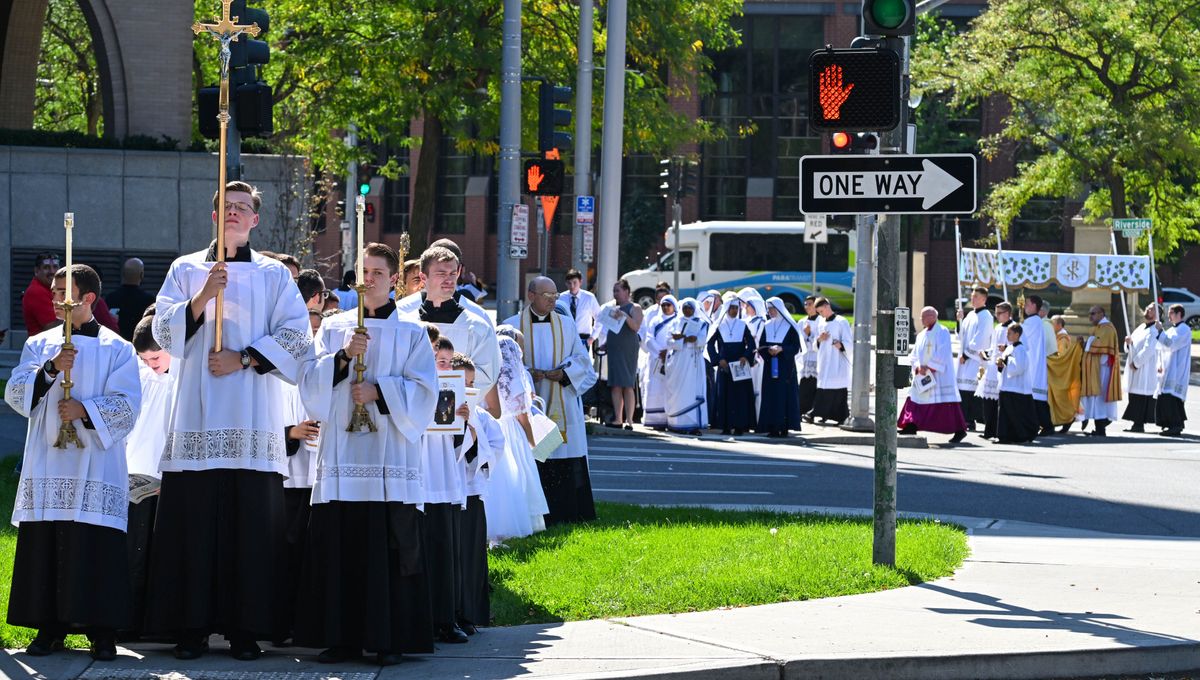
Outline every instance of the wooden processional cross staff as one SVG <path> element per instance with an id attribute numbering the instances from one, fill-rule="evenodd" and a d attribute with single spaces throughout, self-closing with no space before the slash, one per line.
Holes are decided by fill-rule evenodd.
<path id="1" fill-rule="evenodd" d="M 230 119 L 229 110 L 229 66 L 231 58 L 231 43 L 245 33 L 255 38 L 261 31 L 257 23 L 245 25 L 237 23 L 238 17 L 230 17 L 232 0 L 222 0 L 222 18 L 216 23 L 194 22 L 192 29 L 195 35 L 206 33 L 220 41 L 220 85 L 218 123 L 220 128 L 219 143 L 219 180 L 216 210 L 218 217 L 216 239 L 217 263 L 225 262 L 225 188 L 227 181 L 227 130 Z M 214 351 L 222 351 L 223 290 L 217 292 L 215 303 L 215 328 Z"/>

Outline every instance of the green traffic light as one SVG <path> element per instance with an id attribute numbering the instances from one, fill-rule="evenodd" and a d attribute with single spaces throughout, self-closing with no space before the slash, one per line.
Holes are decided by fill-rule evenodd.
<path id="1" fill-rule="evenodd" d="M 370 192 L 370 183 L 361 183 L 359 189 L 360 195 L 367 196 Z"/>
<path id="2" fill-rule="evenodd" d="M 871 17 L 878 26 L 888 29 L 895 29 L 904 24 L 908 17 L 909 7 L 909 0 L 874 0 L 870 6 Z"/>

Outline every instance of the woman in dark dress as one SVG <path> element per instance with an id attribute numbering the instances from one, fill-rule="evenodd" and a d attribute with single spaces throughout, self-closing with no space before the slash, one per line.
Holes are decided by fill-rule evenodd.
<path id="1" fill-rule="evenodd" d="M 781 299 L 776 296 L 767 300 L 768 320 L 763 331 L 762 343 L 757 351 L 764 364 L 762 380 L 762 394 L 758 418 L 758 432 L 767 433 L 769 437 L 786 437 L 789 430 L 799 431 L 801 427 L 801 414 L 799 404 L 799 389 L 796 367 L 796 357 L 804 348 L 800 333 Z"/>
<path id="2" fill-rule="evenodd" d="M 750 331 L 746 324 L 739 318 L 739 301 L 735 297 L 724 304 L 720 323 L 708 343 L 709 360 L 717 367 L 715 398 L 716 406 L 712 426 L 721 428 L 723 434 L 741 435 L 755 426 L 755 400 L 752 379 L 734 380 L 731 369 L 731 364 L 740 364 L 747 368 L 753 364 L 756 346 Z"/>
<path id="3" fill-rule="evenodd" d="M 617 333 L 606 332 L 605 345 L 608 367 L 607 382 L 610 389 L 614 412 L 614 419 L 610 425 L 631 430 L 636 403 L 635 388 L 637 382 L 637 367 L 640 344 L 638 334 L 643 318 L 641 307 L 631 301 L 631 289 L 626 279 L 620 279 L 613 287 L 614 301 L 601 307 L 600 315 L 623 315 L 623 321 Z"/>

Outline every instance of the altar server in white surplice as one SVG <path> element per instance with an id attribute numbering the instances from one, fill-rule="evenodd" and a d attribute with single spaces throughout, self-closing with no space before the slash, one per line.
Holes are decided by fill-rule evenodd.
<path id="1" fill-rule="evenodd" d="M 979 409 L 979 414 L 984 425 L 983 438 L 992 439 L 996 438 L 1000 384 L 1001 369 L 995 361 L 1008 346 L 1007 332 L 1009 326 L 1015 323 L 1012 319 L 1012 305 L 1007 302 L 1000 302 L 995 309 L 995 317 L 998 323 L 992 331 L 989 347 L 983 353 L 986 360 L 985 371 L 979 379 L 974 393 Z"/>
<path id="2" fill-rule="evenodd" d="M 539 474 L 549 509 L 545 524 L 585 521 L 596 518 L 587 463 L 587 444 L 581 395 L 593 386 L 597 378 L 591 358 L 581 344 L 574 323 L 567 315 L 556 312 L 557 292 L 553 280 L 538 276 L 530 282 L 527 291 L 527 304 L 521 313 L 504 321 L 523 333 L 523 361 L 531 374 L 536 392 L 546 404 L 546 415 L 555 422 L 564 440 L 547 461 L 538 463 Z"/>
<path id="3" fill-rule="evenodd" d="M 1157 305 L 1152 303 L 1144 309 L 1144 323 L 1136 327 L 1125 340 L 1126 353 L 1125 378 L 1128 395 L 1128 403 L 1122 418 L 1133 423 L 1128 432 L 1144 432 L 1144 424 L 1155 422 L 1156 398 L 1162 376 L 1159 365 L 1161 351 L 1159 341 L 1162 325 L 1158 324 Z"/>
<path id="4" fill-rule="evenodd" d="M 157 298 L 153 337 L 170 355 L 178 386 L 160 466 L 163 477 L 152 549 L 146 632 L 175 635 L 177 659 L 194 659 L 206 653 L 209 633 L 221 633 L 229 637 L 233 657 L 252 661 L 262 653 L 255 641 L 274 639 L 279 632 L 283 594 L 278 573 L 286 568 L 284 481 L 287 470 L 283 381 L 297 382 L 302 365 L 311 358 L 312 342 L 308 311 L 286 265 L 250 249 L 250 232 L 258 223 L 261 198 L 255 188 L 239 181 L 227 184 L 224 205 L 213 207 L 225 211 L 225 263 L 217 263 L 216 245 L 178 258 L 171 266 Z M 222 351 L 213 351 L 216 334 L 215 298 L 224 291 Z"/>
<path id="5" fill-rule="evenodd" d="M 821 317 L 817 327 L 816 343 L 818 347 L 817 370 L 817 388 L 810 420 L 820 419 L 825 423 L 841 424 L 849 417 L 848 392 L 851 380 L 852 366 L 848 350 L 853 341 L 852 331 L 847 321 L 835 313 L 828 298 L 820 297 L 815 301 L 815 308 Z"/>
<path id="6" fill-rule="evenodd" d="M 13 506 L 12 523 L 18 527 L 7 620 L 9 624 L 37 629 L 37 635 L 26 651 L 32 656 L 44 656 L 62 649 L 63 639 L 69 632 L 89 634 L 93 659 L 115 659 L 115 631 L 130 624 L 130 599 L 126 549 L 128 482 L 124 442 L 135 422 L 140 402 L 139 365 L 132 346 L 113 331 L 99 325 L 92 315 L 92 305 L 101 292 L 97 272 L 84 265 L 73 265 L 71 299 L 77 303 L 71 314 L 73 350 L 65 348 L 63 327 L 57 325 L 28 339 L 4 391 L 7 404 L 29 420 L 22 468 Z M 54 446 L 63 422 L 73 423 L 81 447 L 69 441 L 63 449 Z M 52 282 L 55 303 L 66 299 L 66 269 L 59 270 Z M 64 374 L 69 368 L 73 385 L 70 399 L 64 399 Z M 56 306 L 57 318 L 64 319 L 64 311 Z"/>
<path id="7" fill-rule="evenodd" d="M 1029 377 L 1037 422 L 1040 434 L 1048 434 L 1053 430 L 1048 400 L 1048 377 L 1046 337 L 1046 330 L 1040 312 L 1045 303 L 1040 296 L 1032 295 L 1026 298 L 1024 310 L 1025 316 L 1021 324 L 1023 329 L 1021 342 L 1028 354 L 1028 367 L 1031 372 Z"/>
<path id="8" fill-rule="evenodd" d="M 494 329 L 485 311 L 482 315 L 467 305 L 474 305 L 467 298 L 455 297 L 456 278 L 461 268 L 460 261 L 452 250 L 439 246 L 426 249 L 420 260 L 423 290 L 405 297 L 397 303 L 397 312 L 402 318 L 436 325 L 442 336 L 449 338 L 455 350 L 470 357 L 476 368 L 476 383 L 483 394 L 495 384 L 499 369 L 500 355 Z"/>
<path id="9" fill-rule="evenodd" d="M 1163 428 L 1161 435 L 1168 436 L 1181 436 L 1186 419 L 1185 403 L 1190 382 L 1191 362 L 1190 350 L 1191 346 L 1191 329 L 1184 320 L 1185 311 L 1182 305 L 1172 304 L 1168 311 L 1169 325 L 1165 327 L 1159 339 L 1164 351 L 1163 364 L 1164 375 L 1156 406 L 1156 424 Z"/>
<path id="10" fill-rule="evenodd" d="M 388 294 L 400 268 L 397 254 L 387 245 L 372 243 L 364 247 L 365 335 L 356 334 L 356 309 L 324 319 L 315 343 L 318 359 L 305 371 L 300 390 L 310 415 L 322 422 L 307 550 L 301 578 L 301 596 L 294 630 L 297 645 L 326 648 L 317 660 L 329 663 L 358 659 L 368 649 L 382 666 L 398 663 L 403 652 L 433 652 L 433 631 L 427 573 L 424 563 L 421 510 L 424 494 L 419 441 L 433 418 L 437 396 L 435 362 L 426 330 L 419 324 L 397 318 Z M 377 431 L 347 432 L 356 403 L 363 404 Z M 366 369 L 362 384 L 355 384 L 354 358 L 362 354 Z"/>
<path id="11" fill-rule="evenodd" d="M 992 343 L 994 333 L 992 315 L 987 309 L 987 288 L 977 287 L 972 290 L 970 298 L 972 310 L 961 318 L 958 331 L 960 348 L 956 372 L 957 378 L 957 388 L 960 394 L 961 408 L 968 427 L 973 429 L 977 422 L 984 422 L 981 406 L 975 396 L 981 372 L 989 363 L 984 356 Z"/>

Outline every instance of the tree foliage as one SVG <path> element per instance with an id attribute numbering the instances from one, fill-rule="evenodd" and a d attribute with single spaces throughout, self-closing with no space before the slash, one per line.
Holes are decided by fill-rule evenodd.
<path id="1" fill-rule="evenodd" d="M 1011 107 L 1000 132 L 981 141 L 983 155 L 994 158 L 1004 144 L 1019 146 L 1016 176 L 993 187 L 982 212 L 1006 228 L 1027 202 L 1036 197 L 1085 197 L 1085 213 L 1091 220 L 1132 216 L 1154 217 L 1156 242 L 1163 253 L 1173 252 L 1181 241 L 1199 241 L 1200 199 L 1195 188 L 1200 169 L 1196 132 L 1200 124 L 1200 44 L 1194 38 L 1200 28 L 1200 2 L 1156 0 L 993 0 L 988 9 L 972 22 L 968 31 L 919 44 L 913 60 L 914 85 L 929 94 L 949 93 L 952 107 L 996 96 Z"/>
<path id="2" fill-rule="evenodd" d="M 76 0 L 48 0 L 38 63 L 34 113 L 34 128 L 40 130 L 85 133 L 96 137 L 103 132 L 102 112 L 103 108 L 99 74 L 89 28 Z"/>

